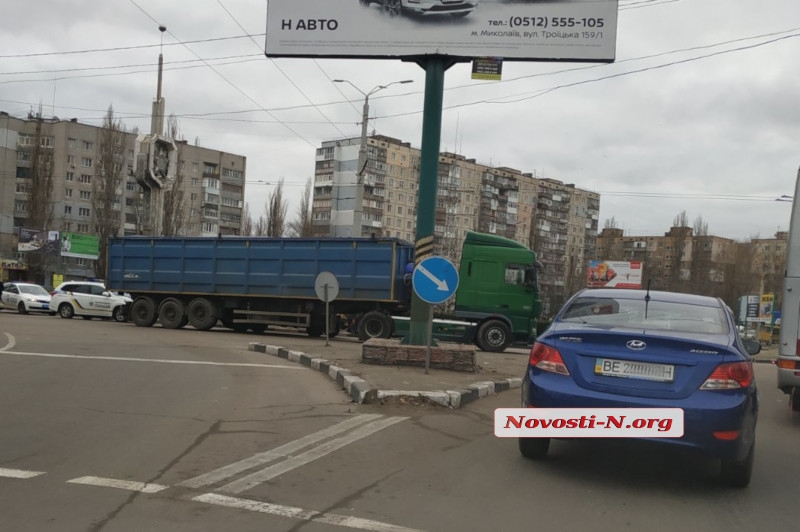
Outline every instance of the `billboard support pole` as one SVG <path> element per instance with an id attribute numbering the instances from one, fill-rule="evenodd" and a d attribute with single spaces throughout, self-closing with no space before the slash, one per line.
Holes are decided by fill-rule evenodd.
<path id="1" fill-rule="evenodd" d="M 439 154 L 440 149 L 444 82 L 444 72 L 457 61 L 442 55 L 432 55 L 421 58 L 416 61 L 426 72 L 418 198 L 417 209 L 417 221 L 415 247 L 415 266 L 425 259 L 433 255 Z M 409 332 L 403 343 L 420 346 L 429 345 L 431 332 L 432 306 L 421 299 L 412 290 L 411 312 Z"/>

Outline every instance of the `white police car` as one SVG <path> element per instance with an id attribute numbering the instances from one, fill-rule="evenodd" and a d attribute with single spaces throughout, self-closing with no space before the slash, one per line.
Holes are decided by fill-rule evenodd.
<path id="1" fill-rule="evenodd" d="M 26 314 L 30 312 L 43 312 L 55 314 L 50 304 L 51 297 L 43 287 L 36 284 L 21 282 L 10 282 L 3 285 L 2 295 L 0 293 L 0 308 L 4 308 L 16 310 L 21 314 Z"/>
<path id="2" fill-rule="evenodd" d="M 74 281 L 62 283 L 51 294 L 50 308 L 58 313 L 61 318 L 70 319 L 74 316 L 80 316 L 87 320 L 93 317 L 112 318 L 120 323 L 126 321 L 127 311 L 132 299 L 127 297 L 115 295 L 106 289 L 102 283 L 87 281 Z"/>

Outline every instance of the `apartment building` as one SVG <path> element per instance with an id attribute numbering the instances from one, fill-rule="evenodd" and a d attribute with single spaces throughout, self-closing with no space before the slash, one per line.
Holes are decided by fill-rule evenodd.
<path id="1" fill-rule="evenodd" d="M 458 261 L 461 246 L 468 230 L 499 235 L 524 243 L 537 251 L 547 273 L 542 277 L 545 308 L 558 306 L 579 278 L 584 285 L 586 263 L 596 252 L 600 195 L 554 179 L 541 179 L 513 168 L 487 165 L 459 154 L 444 152 L 439 155 L 434 236 L 436 252 Z M 317 149 L 312 214 L 316 236 L 391 236 L 411 241 L 415 240 L 419 181 L 420 150 L 401 140 L 381 135 L 367 136 L 367 161 L 359 176 L 357 166 L 361 138 L 354 138 L 326 141 Z"/>
<path id="2" fill-rule="evenodd" d="M 17 252 L 14 235 L 17 227 L 95 234 L 93 187 L 101 172 L 100 161 L 104 128 L 82 123 L 75 119 L 46 118 L 32 114 L 20 119 L 0 111 L 0 254 L 0 258 L 17 260 L 25 264 L 26 256 Z M 178 201 L 182 214 L 174 216 L 179 222 L 172 233 L 190 236 L 228 234 L 239 235 L 245 188 L 246 157 L 176 141 L 177 167 L 174 172 L 180 184 L 176 190 L 182 193 L 182 201 Z M 134 176 L 142 136 L 129 132 L 122 135 L 122 144 L 116 149 L 115 163 L 124 176 L 124 185 L 117 190 L 114 208 L 120 214 L 116 234 L 143 234 L 141 187 Z M 64 258 L 57 264 L 63 274 L 75 277 L 94 277 L 101 273 L 94 271 L 94 261 L 88 259 Z M 32 172 L 50 180 L 52 186 L 48 205 L 43 205 L 31 197 Z M 39 220 L 48 227 L 30 227 L 33 219 Z M 47 212 L 45 218 L 35 213 Z"/>
<path id="3" fill-rule="evenodd" d="M 774 238 L 754 239 L 744 242 L 706 234 L 696 235 L 692 227 L 672 227 L 663 235 L 633 236 L 624 234 L 621 228 L 604 228 L 597 239 L 597 259 L 643 262 L 643 282 L 652 289 L 699 293 L 723 298 L 731 308 L 736 308 L 736 300 L 742 295 L 772 293 L 779 297 L 785 265 L 788 232 L 777 232 Z"/>

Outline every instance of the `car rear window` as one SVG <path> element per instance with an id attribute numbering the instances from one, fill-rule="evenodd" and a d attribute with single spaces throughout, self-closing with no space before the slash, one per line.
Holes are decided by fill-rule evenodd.
<path id="1" fill-rule="evenodd" d="M 651 301 L 647 303 L 642 299 L 604 298 L 583 297 L 575 299 L 562 314 L 559 320 L 567 322 L 593 324 L 610 327 L 614 326 L 691 333 L 718 334 L 728 334 L 729 330 L 723 307 L 697 305 L 680 302 Z"/>

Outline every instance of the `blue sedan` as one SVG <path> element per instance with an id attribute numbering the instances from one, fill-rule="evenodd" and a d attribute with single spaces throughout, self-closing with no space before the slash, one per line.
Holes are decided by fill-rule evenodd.
<path id="1" fill-rule="evenodd" d="M 752 474 L 758 406 L 758 398 L 751 357 L 760 351 L 759 343 L 740 339 L 731 310 L 719 298 L 667 292 L 617 289 L 586 289 L 575 294 L 558 313 L 550 326 L 533 344 L 522 390 L 522 406 L 544 408 L 681 408 L 684 413 L 684 435 L 679 438 L 657 438 L 660 442 L 691 447 L 721 459 L 721 479 L 732 487 L 748 486 Z M 547 457 L 550 438 L 519 438 L 519 449 L 523 456 L 535 459 Z"/>

